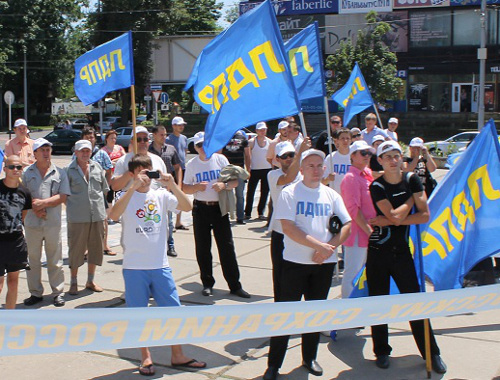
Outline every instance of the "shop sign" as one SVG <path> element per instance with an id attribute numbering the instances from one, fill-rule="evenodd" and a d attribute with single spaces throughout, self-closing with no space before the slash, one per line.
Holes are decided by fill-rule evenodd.
<path id="1" fill-rule="evenodd" d="M 402 9 L 415 8 L 438 7 L 443 7 L 450 6 L 450 0 L 394 0 L 393 7 L 395 9 Z"/>
<path id="2" fill-rule="evenodd" d="M 338 0 L 284 0 L 280 1 L 270 1 L 275 11 L 277 16 L 312 14 L 319 14 L 338 13 Z M 239 2 L 239 12 L 240 16 L 252 9 L 261 4 L 262 2 L 253 1 Z"/>
<path id="3" fill-rule="evenodd" d="M 339 0 L 339 14 L 358 13 L 368 13 L 369 11 L 384 12 L 392 12 L 392 0 Z"/>

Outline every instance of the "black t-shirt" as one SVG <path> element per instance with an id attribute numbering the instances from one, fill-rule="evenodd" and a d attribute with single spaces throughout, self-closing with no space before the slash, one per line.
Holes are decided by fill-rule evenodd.
<path id="1" fill-rule="evenodd" d="M 237 134 L 229 141 L 223 149 L 223 155 L 228 159 L 229 163 L 238 166 L 245 168 L 244 161 L 244 151 L 247 146 L 248 148 L 248 141 L 243 135 Z"/>
<path id="2" fill-rule="evenodd" d="M 375 180 L 370 186 L 370 192 L 372 200 L 374 204 L 377 215 L 383 215 L 383 213 L 377 206 L 377 202 L 387 198 L 394 209 L 395 209 L 402 205 L 416 193 L 424 191 L 424 188 L 418 176 L 411 173 L 403 173 L 403 180 L 397 184 L 389 184 L 382 176 Z M 391 225 L 393 226 L 388 226 L 389 234 L 385 233 L 383 234 L 383 238 L 388 237 L 397 241 L 406 241 L 408 236 L 409 226 L 402 225 L 398 226 Z"/>
<path id="3" fill-rule="evenodd" d="M 0 183 L 0 240 L 11 240 L 23 234 L 22 215 L 22 211 L 25 210 L 31 209 L 32 200 L 31 195 L 28 189 L 22 185 L 16 188 L 10 188 L 6 186 L 3 180 Z"/>
<path id="4" fill-rule="evenodd" d="M 369 166 L 372 171 L 378 172 L 383 171 L 383 167 L 382 166 L 378 161 L 376 154 L 375 154 L 371 156 L 371 157 Z"/>
<path id="5" fill-rule="evenodd" d="M 333 135 L 330 142 L 328 142 L 328 132 L 324 131 L 319 137 L 316 142 L 316 147 L 314 148 L 323 151 L 327 156 L 330 152 L 329 150 L 329 146 L 330 144 L 332 148 L 332 152 L 336 151 L 337 149 L 333 141 Z"/>

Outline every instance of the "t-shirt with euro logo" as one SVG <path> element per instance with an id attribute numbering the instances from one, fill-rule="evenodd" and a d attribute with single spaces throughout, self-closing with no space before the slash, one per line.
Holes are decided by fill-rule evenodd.
<path id="1" fill-rule="evenodd" d="M 306 186 L 300 181 L 283 189 L 279 197 L 275 210 L 277 220 L 289 220 L 295 223 L 296 226 L 307 234 L 312 236 L 321 242 L 327 243 L 333 236 L 328 227 L 330 218 L 333 214 L 338 216 L 343 224 L 348 223 L 351 219 L 340 195 L 332 189 L 326 186 L 321 184 L 316 188 L 310 188 Z M 299 244 L 285 234 L 283 258 L 288 261 L 303 264 L 316 264 L 312 259 L 315 249 Z M 338 262 L 336 253 L 324 261 L 326 263 Z"/>
<path id="2" fill-rule="evenodd" d="M 168 222 L 167 217 L 167 211 L 176 211 L 178 202 L 175 196 L 163 188 L 154 190 L 150 190 L 146 193 L 134 192 L 122 217 L 122 232 L 121 241 L 124 252 L 123 269 L 139 269 L 143 270 L 164 268 L 169 267 L 167 255 L 167 245 L 166 243 Z"/>

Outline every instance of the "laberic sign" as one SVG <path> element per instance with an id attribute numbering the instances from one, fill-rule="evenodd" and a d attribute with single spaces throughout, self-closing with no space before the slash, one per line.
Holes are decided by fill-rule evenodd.
<path id="1" fill-rule="evenodd" d="M 332 0 L 320 0 L 316 1 L 298 0 L 293 0 L 289 3 L 291 3 L 292 10 L 318 10 L 322 9 L 326 10 L 330 9 L 334 7 L 334 1 Z"/>
<path id="2" fill-rule="evenodd" d="M 277 16 L 282 16 L 304 14 L 321 14 L 338 13 L 338 1 L 334 0 L 285 0 L 281 1 L 272 1 L 273 8 Z M 239 2 L 240 16 L 252 9 L 261 2 L 247 2 Z"/>

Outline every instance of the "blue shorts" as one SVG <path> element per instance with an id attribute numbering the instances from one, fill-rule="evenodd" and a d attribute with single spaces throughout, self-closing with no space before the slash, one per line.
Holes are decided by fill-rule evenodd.
<path id="1" fill-rule="evenodd" d="M 127 269 L 123 269 L 123 274 L 125 285 L 125 296 L 127 307 L 147 307 L 149 300 L 151 294 L 159 307 L 181 306 L 171 268 L 161 268 L 159 269 L 145 270 Z"/>

